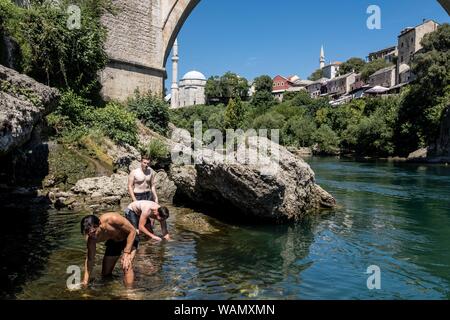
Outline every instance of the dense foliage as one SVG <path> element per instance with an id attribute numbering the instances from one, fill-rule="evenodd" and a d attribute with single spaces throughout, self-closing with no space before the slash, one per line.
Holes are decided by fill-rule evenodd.
<path id="1" fill-rule="evenodd" d="M 165 101 L 150 93 L 145 94 L 141 94 L 138 92 L 136 92 L 134 97 L 129 100 L 127 104 L 129 109 L 136 114 L 137 118 L 149 128 L 158 132 L 162 134 L 166 134 L 168 128 L 169 120 L 169 106 Z"/>
<path id="2" fill-rule="evenodd" d="M 177 126 L 193 131 L 193 125 L 195 121 L 202 121 L 203 131 L 213 127 L 222 131 L 226 128 L 257 129 L 280 129 L 280 142 L 285 146 L 300 147 L 313 147 L 321 153 L 334 154 L 341 150 L 359 154 L 379 156 L 395 155 L 394 133 L 401 97 L 373 98 L 355 100 L 347 104 L 334 107 L 330 105 L 326 99 L 311 99 L 307 93 L 299 92 L 288 96 L 282 103 L 275 104 L 263 110 L 251 104 L 239 102 L 232 100 L 226 108 L 222 105 L 218 106 L 196 106 L 171 111 L 171 120 Z M 224 121 L 211 121 L 216 117 Z M 237 112 L 242 116 L 234 117 Z"/>
<path id="3" fill-rule="evenodd" d="M 31 76 L 39 81 L 61 89 L 70 89 L 79 94 L 85 95 L 89 94 L 94 95 L 99 91 L 99 85 L 97 79 L 97 72 L 105 67 L 108 60 L 103 45 L 107 35 L 106 30 L 100 22 L 100 15 L 106 10 L 110 10 L 109 1 L 85 0 L 69 1 L 62 1 L 57 5 L 42 1 L 32 1 L 32 5 L 28 8 L 22 8 L 17 6 L 9 0 L 0 0 L 0 30 L 14 42 L 18 49 L 14 57 L 15 68 Z M 82 13 L 79 17 L 79 27 L 70 27 L 75 14 L 67 8 L 70 3 L 78 6 Z"/>
<path id="4" fill-rule="evenodd" d="M 249 87 L 248 82 L 245 78 L 241 77 L 236 74 L 231 72 L 228 72 L 220 77 L 217 76 L 211 77 L 207 80 L 205 91 L 207 102 L 210 104 L 215 104 L 222 103 L 227 104 L 231 98 L 238 98 L 242 100 L 247 99 Z"/>

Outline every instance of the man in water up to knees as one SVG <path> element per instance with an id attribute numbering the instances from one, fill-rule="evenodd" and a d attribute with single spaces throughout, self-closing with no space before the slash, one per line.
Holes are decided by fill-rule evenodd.
<path id="1" fill-rule="evenodd" d="M 85 269 L 83 285 L 88 285 L 95 262 L 96 248 L 97 243 L 105 242 L 106 248 L 104 255 L 102 266 L 102 274 L 104 277 L 112 275 L 113 270 L 120 256 L 122 255 L 121 263 L 124 274 L 124 282 L 126 286 L 131 286 L 134 280 L 133 262 L 139 243 L 136 230 L 134 226 L 127 219 L 121 215 L 116 213 L 105 213 L 98 218 L 94 215 L 90 215 L 83 218 L 81 222 L 81 233 L 86 236 L 87 244 L 87 256 L 85 262 Z"/>

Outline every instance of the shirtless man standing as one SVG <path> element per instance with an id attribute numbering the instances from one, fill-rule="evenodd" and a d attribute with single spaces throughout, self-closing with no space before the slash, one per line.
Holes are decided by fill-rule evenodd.
<path id="1" fill-rule="evenodd" d="M 168 232 L 166 220 L 169 216 L 169 211 L 167 207 L 163 207 L 152 201 L 141 200 L 133 202 L 129 205 L 125 211 L 125 216 L 135 227 L 137 229 L 151 238 L 160 242 L 162 239 L 154 234 L 153 230 L 153 226 L 151 219 L 159 220 L 161 227 L 162 235 L 165 240 L 170 240 L 169 232 Z"/>
<path id="2" fill-rule="evenodd" d="M 155 181 L 155 172 L 149 167 L 150 161 L 149 156 L 141 155 L 141 166 L 136 169 L 131 171 L 128 178 L 128 191 L 133 202 L 135 201 L 144 200 L 154 201 L 154 202 L 158 203 L 158 197 L 156 192 Z"/>
<path id="3" fill-rule="evenodd" d="M 81 232 L 87 239 L 87 256 L 85 262 L 85 269 L 83 285 L 88 285 L 89 281 L 95 262 L 96 244 L 100 242 L 106 242 L 106 248 L 103 260 L 102 269 L 102 275 L 107 277 L 111 275 L 116 263 L 123 251 L 121 262 L 124 275 L 124 282 L 126 286 L 131 286 L 134 280 L 134 273 L 132 265 L 139 243 L 134 226 L 125 218 L 121 215 L 116 213 L 105 213 L 99 218 L 93 215 L 86 216 L 81 221 Z"/>

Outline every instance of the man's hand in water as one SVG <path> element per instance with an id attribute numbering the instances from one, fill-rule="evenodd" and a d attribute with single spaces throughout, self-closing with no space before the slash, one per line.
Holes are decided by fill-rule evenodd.
<path id="1" fill-rule="evenodd" d="M 152 236 L 152 239 L 156 241 L 162 241 L 162 239 L 160 237 L 156 236 Z"/>
<path id="2" fill-rule="evenodd" d="M 167 233 L 164 237 L 164 239 L 168 241 L 171 240 L 169 233 L 168 235 Z"/>
<path id="3" fill-rule="evenodd" d="M 128 271 L 128 270 L 131 266 L 131 254 L 129 253 L 124 253 L 122 257 L 122 266 L 124 271 Z"/>

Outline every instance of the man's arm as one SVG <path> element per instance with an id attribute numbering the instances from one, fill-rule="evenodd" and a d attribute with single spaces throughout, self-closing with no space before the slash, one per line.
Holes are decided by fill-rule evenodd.
<path id="1" fill-rule="evenodd" d="M 131 198 L 133 202 L 137 201 L 134 193 L 134 171 L 135 170 L 131 171 L 128 177 L 128 191 Z"/>
<path id="2" fill-rule="evenodd" d="M 91 274 L 95 263 L 96 245 L 96 240 L 89 238 L 88 237 L 87 246 L 87 254 L 85 262 L 85 270 L 83 283 L 84 285 L 88 285 L 90 277 Z"/>
<path id="3" fill-rule="evenodd" d="M 170 240 L 170 236 L 168 231 L 167 224 L 166 220 L 160 222 L 161 226 L 161 229 L 163 237 L 166 240 Z"/>
<path id="4" fill-rule="evenodd" d="M 151 180 L 151 191 L 153 195 L 153 201 L 158 204 L 159 203 L 158 201 L 158 197 L 156 192 L 155 179 L 155 174 L 157 173 L 153 172 Z"/>
<path id="5" fill-rule="evenodd" d="M 161 241 L 162 239 L 151 232 L 145 226 L 150 215 L 151 210 L 150 208 L 145 211 L 146 212 L 143 211 L 140 216 L 139 225 L 139 230 L 151 238 L 158 241 Z"/>

